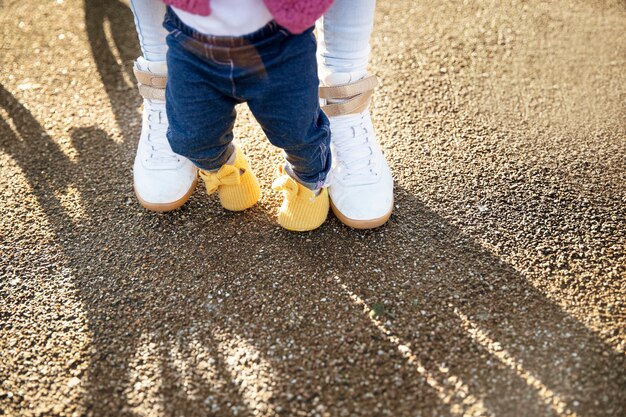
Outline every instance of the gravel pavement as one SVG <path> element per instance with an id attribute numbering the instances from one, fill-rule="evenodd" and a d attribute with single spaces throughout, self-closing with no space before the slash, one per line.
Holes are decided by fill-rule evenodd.
<path id="1" fill-rule="evenodd" d="M 142 209 L 133 196 L 131 167 L 140 130 L 140 98 L 134 86 L 132 63 L 139 51 L 131 13 L 126 2 L 111 0 L 0 0 L 0 416 L 46 416 L 625 416 L 626 407 L 626 2 L 619 0 L 378 1 L 370 70 L 381 78 L 371 110 L 396 182 L 396 208 L 387 226 L 371 231 L 352 231 L 332 216 L 318 231 L 300 234 L 285 232 L 273 220 L 280 199 L 269 187 L 281 152 L 271 147 L 245 107 L 241 107 L 235 135 L 258 173 L 263 193 L 259 205 L 243 213 L 227 213 L 199 187 L 186 206 L 170 214 L 153 214 Z"/>

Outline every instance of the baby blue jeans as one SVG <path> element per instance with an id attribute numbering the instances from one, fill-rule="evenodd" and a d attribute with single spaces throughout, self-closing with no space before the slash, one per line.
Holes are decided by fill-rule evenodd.
<path id="1" fill-rule="evenodd" d="M 235 105 L 246 102 L 272 144 L 284 150 L 287 162 L 287 171 L 305 186 L 314 189 L 323 185 L 331 165 L 329 121 L 319 107 L 316 55 L 316 43 L 312 28 L 301 34 L 293 35 L 273 21 L 257 31 L 241 37 L 210 36 L 198 32 L 186 25 L 168 7 L 163 26 L 168 30 L 167 43 L 168 82 L 166 89 L 166 108 L 169 121 L 168 139 L 173 151 L 189 159 L 202 170 L 216 170 L 229 161 L 233 155 L 232 132 L 236 114 Z"/>

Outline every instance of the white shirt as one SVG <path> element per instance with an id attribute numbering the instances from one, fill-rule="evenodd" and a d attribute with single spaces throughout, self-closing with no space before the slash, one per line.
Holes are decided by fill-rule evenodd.
<path id="1" fill-rule="evenodd" d="M 203 16 L 190 13 L 175 7 L 172 8 L 183 23 L 204 34 L 219 36 L 241 36 L 252 33 L 263 27 L 273 19 L 272 16 L 262 0 L 210 0 L 211 15 L 207 16 Z"/>

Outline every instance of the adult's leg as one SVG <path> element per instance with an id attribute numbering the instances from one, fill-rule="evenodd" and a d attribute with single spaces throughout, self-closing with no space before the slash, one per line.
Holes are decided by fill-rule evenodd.
<path id="1" fill-rule="evenodd" d="M 130 5 L 134 15 L 136 27 L 139 38 L 140 46 L 143 56 L 147 61 L 154 62 L 164 62 L 166 59 L 167 48 L 166 41 L 167 32 L 162 25 L 166 9 L 166 5 L 159 0 L 131 0 Z"/>
<path id="2" fill-rule="evenodd" d="M 321 82 L 320 95 L 325 101 L 324 109 L 329 117 L 332 134 L 331 145 L 333 161 L 332 182 L 329 189 L 334 213 L 346 224 L 356 228 L 372 228 L 384 224 L 388 219 L 393 208 L 393 182 L 390 170 L 377 142 L 368 107 L 369 99 L 376 84 L 375 78 L 366 74 L 370 49 L 369 40 L 373 26 L 375 0 L 337 0 L 317 24 L 319 40 L 318 61 Z"/>
<path id="3" fill-rule="evenodd" d="M 197 179 L 197 170 L 189 160 L 173 152 L 166 137 L 168 122 L 165 109 L 165 86 L 167 78 L 166 54 L 168 49 L 166 43 L 167 32 L 162 25 L 166 7 L 160 0 L 131 0 L 131 8 L 134 14 L 136 27 L 143 56 L 139 57 L 135 63 L 135 72 L 139 85 L 139 90 L 144 99 L 142 129 L 133 170 L 135 192 L 141 204 L 149 210 L 158 211 L 169 211 L 177 208 L 186 202 L 194 190 Z"/>

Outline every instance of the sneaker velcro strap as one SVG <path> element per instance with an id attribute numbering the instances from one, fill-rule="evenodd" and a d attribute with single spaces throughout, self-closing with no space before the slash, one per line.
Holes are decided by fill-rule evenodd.
<path id="1" fill-rule="evenodd" d="M 328 104 L 321 106 L 322 109 L 327 116 L 330 117 L 359 113 L 363 112 L 368 106 L 374 91 L 370 90 L 357 95 L 343 102 L 339 103 Z"/>
<path id="2" fill-rule="evenodd" d="M 356 95 L 372 91 L 378 85 L 377 79 L 373 74 L 355 82 L 336 86 L 321 86 L 319 89 L 319 97 L 323 99 L 329 99 L 327 98 L 338 99 L 350 98 Z"/>
<path id="3" fill-rule="evenodd" d="M 151 87 L 164 89 L 166 87 L 167 79 L 167 75 L 160 75 L 145 71 L 142 71 L 136 68 L 133 69 L 136 78 L 139 83 Z"/>
<path id="4" fill-rule="evenodd" d="M 141 96 L 146 99 L 154 100 L 158 100 L 165 101 L 165 88 L 157 88 L 146 85 L 140 83 L 138 85 L 138 89 Z"/>

